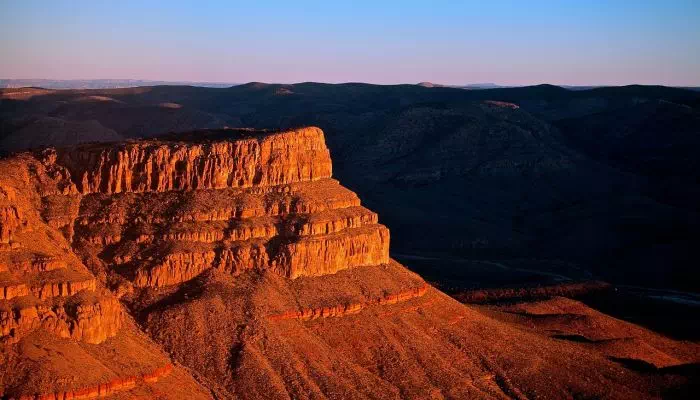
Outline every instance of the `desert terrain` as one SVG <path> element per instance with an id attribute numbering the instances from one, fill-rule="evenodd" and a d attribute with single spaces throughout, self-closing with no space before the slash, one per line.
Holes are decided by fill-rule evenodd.
<path id="1" fill-rule="evenodd" d="M 254 83 L 227 88 L 155 87 L 86 90 L 4 89 L 0 92 L 0 204 L 0 318 L 2 338 L 0 397 L 25 399 L 127 398 L 688 398 L 697 390 L 699 347 L 697 333 L 698 304 L 695 237 L 698 233 L 698 139 L 700 92 L 664 87 L 627 87 L 572 90 L 551 86 L 478 90 L 412 85 L 318 84 L 276 85 Z"/>

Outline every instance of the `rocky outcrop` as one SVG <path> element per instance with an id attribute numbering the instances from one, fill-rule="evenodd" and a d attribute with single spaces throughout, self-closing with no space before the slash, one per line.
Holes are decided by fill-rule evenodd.
<path id="1" fill-rule="evenodd" d="M 22 395 L 18 400 L 72 400 L 96 398 L 111 396 L 121 392 L 130 390 L 136 387 L 140 383 L 155 383 L 160 379 L 167 376 L 171 373 L 173 368 L 172 364 L 168 363 L 162 367 L 157 368 L 152 371 L 139 375 L 113 379 L 108 382 L 73 390 L 63 391 L 52 393 L 29 395 Z"/>
<path id="2" fill-rule="evenodd" d="M 43 300 L 60 296 L 70 296 L 84 290 L 94 291 L 96 288 L 96 281 L 92 277 L 84 280 L 75 280 L 48 282 L 39 284 L 35 286 L 29 286 L 25 283 L 17 283 L 4 285 L 0 284 L 0 300 L 9 300 L 18 297 L 32 295 L 39 299 Z"/>
<path id="3" fill-rule="evenodd" d="M 490 106 L 498 108 L 518 109 L 520 108 L 517 104 L 501 101 L 487 100 L 483 102 Z"/>
<path id="4" fill-rule="evenodd" d="M 107 296 L 97 302 L 67 306 L 66 298 L 78 298 L 77 293 L 98 291 L 100 283 L 60 252 L 69 247 L 52 230 L 99 255 L 106 268 L 121 266 L 116 272 L 141 287 L 158 287 L 182 283 L 213 267 L 234 276 L 251 269 L 276 271 L 289 277 L 327 273 L 354 266 L 385 262 L 388 256 L 388 232 L 378 225 L 373 232 L 354 232 L 364 226 L 377 224 L 376 215 L 360 207 L 358 197 L 331 179 L 331 160 L 322 132 L 315 127 L 283 132 L 236 130 L 198 132 L 187 139 L 138 141 L 115 145 L 86 145 L 64 149 L 48 149 L 32 155 L 22 155 L 3 164 L 10 177 L 0 184 L 0 244 L 7 244 L 6 251 L 21 248 L 24 255 L 36 250 L 36 256 L 10 255 L 7 265 L 0 260 L 0 300 L 7 301 L 3 313 L 3 338 L 14 342 L 33 329 L 43 328 L 60 336 L 96 343 L 116 334 L 122 313 L 114 310 L 117 303 Z M 329 265 L 304 268 L 315 252 L 327 254 L 319 261 Z M 40 235 L 53 235 L 51 251 L 43 248 Z M 18 233 L 38 228 L 39 236 L 18 238 Z M 29 215 L 21 211 L 29 206 Z"/>
<path id="5" fill-rule="evenodd" d="M 182 193 L 167 192 L 153 193 L 92 194 L 85 196 L 76 220 L 74 241 L 86 243 L 100 253 L 106 263 L 119 267 L 125 277 L 140 287 L 159 287 L 177 284 L 192 279 L 207 269 L 216 268 L 234 276 L 248 270 L 269 270 L 289 278 L 323 275 L 358 266 L 388 263 L 389 231 L 378 223 L 377 215 L 361 206 L 357 196 L 330 178 L 275 186 L 195 190 Z"/>
<path id="6" fill-rule="evenodd" d="M 10 243 L 11 240 L 15 231 L 22 226 L 22 218 L 21 213 L 16 206 L 7 206 L 3 207 L 0 207 L 0 243 Z"/>
<path id="7" fill-rule="evenodd" d="M 84 280 L 65 281 L 53 282 L 48 282 L 32 288 L 31 291 L 34 296 L 40 299 L 47 299 L 52 297 L 65 296 L 70 296 L 84 290 L 88 290 L 92 291 L 96 290 L 96 281 L 92 277 Z"/>
<path id="8" fill-rule="evenodd" d="M 274 321 L 293 319 L 305 321 L 319 318 L 338 317 L 355 314 L 370 306 L 395 304 L 406 301 L 414 298 L 423 296 L 428 291 L 428 284 L 422 286 L 392 294 L 388 294 L 378 298 L 365 301 L 339 305 L 313 308 L 306 308 L 296 311 L 290 311 L 268 316 L 268 319 Z"/>
<path id="9" fill-rule="evenodd" d="M 0 300 L 8 300 L 16 297 L 25 296 L 29 295 L 31 292 L 30 288 L 24 283 L 16 283 L 14 284 L 6 284 L 0 287 Z"/>
<path id="10" fill-rule="evenodd" d="M 23 226 L 27 224 L 17 200 L 17 192 L 13 187 L 5 185 L 0 185 L 0 244 L 9 244 L 13 238 L 15 232 L 16 232 Z"/>
<path id="11" fill-rule="evenodd" d="M 323 234 L 286 241 L 276 241 L 272 239 L 235 241 L 226 247 L 214 248 L 202 251 L 186 250 L 167 253 L 159 262 L 152 266 L 144 265 L 137 270 L 134 284 L 144 287 L 156 287 L 170 285 L 190 280 L 208 268 L 217 268 L 235 276 L 244 271 L 254 269 L 259 271 L 270 270 L 288 278 L 296 278 L 302 276 L 316 276 L 335 273 L 344 269 L 361 266 L 385 264 L 389 262 L 389 233 L 385 226 L 374 225 L 369 227 L 349 229 L 341 233 Z"/>
<path id="12" fill-rule="evenodd" d="M 217 189 L 235 187 L 270 186 L 329 178 L 331 174 L 330 155 L 325 143 L 322 131 L 316 128 L 305 128 L 287 132 L 269 134 L 250 131 L 231 131 L 229 138 L 241 137 L 236 140 L 223 140 L 192 144 L 153 141 L 128 143 L 118 146 L 92 146 L 57 152 L 57 162 L 68 169 L 80 193 L 163 192 L 173 190 Z"/>
<path id="13" fill-rule="evenodd" d="M 29 263 L 23 265 L 23 267 L 26 266 L 25 270 L 33 272 L 44 272 L 64 269 L 68 267 L 67 262 L 56 257 L 39 255 L 35 255 L 34 259 Z"/>
<path id="14" fill-rule="evenodd" d="M 217 268 L 233 275 L 252 269 L 260 271 L 268 269 L 289 278 L 330 274 L 352 267 L 384 264 L 389 262 L 389 231 L 382 225 L 370 225 L 365 227 L 349 228 L 360 222 L 351 218 L 342 223 L 326 222 L 318 224 L 309 223 L 299 224 L 300 228 L 295 233 L 291 227 L 291 239 L 284 239 L 289 236 L 277 236 L 280 232 L 272 226 L 268 229 L 262 229 L 257 233 L 273 233 L 269 237 L 241 235 L 243 240 L 237 240 L 236 234 L 227 237 L 231 240 L 217 248 L 202 245 L 196 246 L 199 250 L 185 249 L 166 253 L 160 261 L 150 266 L 146 263 L 137 270 L 134 284 L 144 287 L 151 286 L 155 287 L 175 284 L 189 280 L 210 268 Z M 164 240 L 191 239 L 196 235 L 183 235 L 175 236 L 167 234 L 159 238 Z M 209 234 L 202 243 L 211 244 L 209 238 L 217 235 Z M 308 236 L 295 236 L 301 232 L 309 234 Z M 347 228 L 341 232 L 341 226 Z M 316 237 L 310 234 L 316 232 Z"/>
<path id="15" fill-rule="evenodd" d="M 61 184 L 67 177 L 59 167 L 46 167 L 40 160 L 24 155 L 0 161 L 0 241 L 11 245 L 0 248 L 0 332 L 0 343 L 16 343 L 34 330 L 41 329 L 63 338 L 69 338 L 91 344 L 101 343 L 117 334 L 122 323 L 123 311 L 120 304 L 109 292 L 102 289 L 98 281 L 79 260 L 72 251 L 65 232 L 59 229 L 73 224 L 51 225 L 47 217 L 56 214 L 56 210 L 74 210 L 67 213 L 76 215 L 75 198 L 70 185 Z M 68 201 L 55 201 L 65 195 Z"/>
<path id="16" fill-rule="evenodd" d="M 290 278 L 296 278 L 302 276 L 316 276 L 334 273 L 352 267 L 384 264 L 389 262 L 389 230 L 381 224 L 359 228 L 349 229 L 340 233 L 336 233 L 314 237 L 304 237 L 299 240 L 282 245 L 278 255 L 272 262 L 272 269 L 281 275 Z"/>
<path id="17" fill-rule="evenodd" d="M 0 242 L 18 248 L 0 268 L 0 301 L 5 301 L 2 317 L 2 336 L 4 341 L 16 341 L 31 330 L 41 328 L 62 337 L 97 343 L 117 334 L 123 314 L 114 298 L 105 293 L 94 299 L 102 284 L 64 253 L 70 242 L 78 245 L 80 258 L 98 261 L 106 274 L 114 274 L 137 288 L 165 287 L 189 281 L 210 268 L 235 276 L 250 270 L 273 272 L 287 278 L 332 274 L 349 268 L 389 263 L 389 231 L 378 223 L 377 215 L 361 206 L 357 196 L 331 178 L 331 160 L 322 132 L 314 127 L 282 132 L 240 130 L 203 131 L 170 139 L 136 141 L 113 145 L 86 145 L 22 155 L 3 166 L 13 177 L 0 183 Z M 48 236 L 49 249 L 40 243 Z"/>
<path id="18" fill-rule="evenodd" d="M 326 211 L 339 210 L 360 205 L 360 200 L 353 192 L 343 187 L 335 179 L 320 179 L 322 180 L 270 187 L 257 187 L 242 189 L 200 190 L 183 193 L 170 192 L 164 193 L 126 193 L 109 195 L 95 194 L 83 197 L 80 204 L 83 211 L 73 217 L 77 229 L 85 227 L 96 233 L 101 229 L 100 225 L 122 227 L 129 224 L 167 224 L 191 222 L 222 222 L 244 220 L 240 222 L 249 222 L 258 217 L 274 217 L 292 214 L 314 214 Z M 53 218 L 71 218 L 67 209 L 64 216 L 54 215 Z"/>
<path id="19" fill-rule="evenodd" d="M 208 268 L 212 268 L 216 255 L 214 251 L 206 251 L 204 252 L 188 252 L 167 254 L 161 262 L 152 267 L 140 268 L 137 272 L 134 282 L 137 286 L 147 287 L 145 286 L 156 287 L 170 285 L 187 281 L 195 277 Z"/>
<path id="20" fill-rule="evenodd" d="M 9 345 L 31 339 L 35 330 L 94 346 L 120 342 L 122 325 L 129 324 L 119 298 L 131 307 L 142 299 L 147 302 L 163 293 L 176 293 L 194 285 L 180 285 L 213 270 L 218 274 L 205 274 L 241 283 L 261 277 L 288 283 L 302 277 L 313 279 L 359 267 L 383 269 L 389 262 L 389 230 L 378 222 L 377 214 L 361 206 L 358 196 L 331 178 L 331 159 L 322 132 L 315 127 L 275 133 L 244 130 L 229 130 L 198 132 L 172 139 L 147 140 L 108 145 L 89 145 L 22 154 L 0 163 L 0 244 L 7 245 L 0 250 L 0 341 Z M 310 308 L 269 317 L 269 320 L 292 318 L 305 320 L 354 313 L 373 305 L 391 304 L 424 295 L 427 287 L 419 287 L 354 303 Z M 152 373 L 76 389 L 25 397 L 59 399 L 102 397 L 133 387 L 139 382 L 153 383 L 167 371 L 156 370 Z M 390 287 L 410 287 L 416 283 L 405 282 Z"/>
<path id="21" fill-rule="evenodd" d="M 101 343 L 110 337 L 115 336 L 122 324 L 122 308 L 118 301 L 112 296 L 108 296 L 91 303 L 83 302 L 67 306 L 66 311 L 72 322 L 70 332 L 70 337 L 76 340 L 80 340 L 89 343 Z"/>
<path id="22" fill-rule="evenodd" d="M 111 337 L 115 336 L 122 324 L 123 312 L 119 303 L 115 298 L 109 295 L 82 297 L 78 295 L 73 298 L 69 298 L 64 302 L 51 306 L 40 303 L 20 304 L 4 309 L 0 308 L 0 341 L 7 343 L 15 343 L 32 330 L 40 328 L 54 334 L 59 337 L 68 338 L 94 344 L 100 343 Z"/>

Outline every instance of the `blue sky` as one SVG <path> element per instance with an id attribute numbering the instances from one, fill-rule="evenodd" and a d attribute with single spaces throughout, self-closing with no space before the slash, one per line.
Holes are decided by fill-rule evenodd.
<path id="1" fill-rule="evenodd" d="M 449 84 L 492 82 L 503 84 L 633 84 L 700 85 L 700 0 L 633 1 L 498 1 L 293 1 L 123 1 L 0 0 L 0 78 L 96 79 L 103 78 L 235 82 L 255 81 L 292 83 L 301 81 L 395 83 L 435 82 Z"/>

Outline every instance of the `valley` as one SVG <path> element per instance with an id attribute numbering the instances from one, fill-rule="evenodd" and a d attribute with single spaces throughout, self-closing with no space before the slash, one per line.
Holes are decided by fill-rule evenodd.
<path id="1" fill-rule="evenodd" d="M 312 84 L 272 85 L 254 83 L 228 88 L 156 87 L 67 91 L 3 89 L 0 103 L 2 158 L 2 295 L 3 373 L 0 393 L 7 398 L 87 398 L 92 395 L 173 398 L 252 398 L 683 398 L 696 389 L 697 376 L 697 271 L 686 261 L 698 250 L 691 244 L 697 230 L 695 164 L 685 151 L 695 145 L 691 130 L 678 130 L 665 155 L 650 165 L 643 148 L 620 159 L 594 153 L 602 150 L 580 142 L 568 121 L 608 110 L 623 114 L 644 96 L 646 105 L 669 99 L 686 105 L 663 110 L 661 120 L 696 117 L 697 93 L 667 88 L 630 88 L 570 91 L 552 87 L 473 90 L 434 87 Z M 94 373 L 75 375 L 71 364 L 91 367 Z"/>

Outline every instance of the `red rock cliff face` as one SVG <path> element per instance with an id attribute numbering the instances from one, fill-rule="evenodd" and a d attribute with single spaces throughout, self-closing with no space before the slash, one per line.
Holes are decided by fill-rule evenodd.
<path id="1" fill-rule="evenodd" d="M 15 233 L 21 229 L 26 223 L 23 217 L 23 214 L 17 202 L 17 196 L 14 188 L 7 186 L 3 187 L 0 187 L 0 244 L 10 244 Z"/>
<path id="2" fill-rule="evenodd" d="M 121 392 L 133 389 L 138 384 L 142 382 L 149 383 L 153 383 L 170 374 L 173 368 L 172 364 L 168 363 L 162 367 L 154 369 L 153 371 L 136 376 L 130 376 L 122 378 L 117 378 L 107 382 L 68 391 L 60 391 L 52 393 L 19 396 L 19 400 L 70 400 L 89 399 L 106 397 L 116 395 Z"/>
<path id="3" fill-rule="evenodd" d="M 48 159 L 53 169 L 61 170 L 84 196 L 74 226 L 74 241 L 81 243 L 93 254 L 98 254 L 108 269 L 116 269 L 136 287 L 157 287 L 177 284 L 192 279 L 209 268 L 216 268 L 234 275 L 250 270 L 269 270 L 289 278 L 323 275 L 358 266 L 383 264 L 389 261 L 389 234 L 386 228 L 377 224 L 377 215 L 362 207 L 356 195 L 331 179 L 331 160 L 322 132 L 316 128 L 304 128 L 280 133 L 270 133 L 230 131 L 227 135 L 206 135 L 191 142 L 147 141 L 115 146 L 87 146 L 60 151 Z M 67 216 L 53 211 L 52 221 L 66 220 Z"/>
<path id="4" fill-rule="evenodd" d="M 58 152 L 57 162 L 67 168 L 81 193 L 161 192 L 175 190 L 216 189 L 235 187 L 270 186 L 329 178 L 331 174 L 331 162 L 322 131 L 317 128 L 305 128 L 287 132 L 244 138 L 233 141 L 222 141 L 197 144 L 177 144 L 154 141 L 131 143 L 110 147 L 101 146 L 80 148 Z"/>
<path id="5" fill-rule="evenodd" d="M 377 215 L 362 206 L 358 197 L 331 178 L 331 158 L 322 132 L 315 127 L 275 133 L 240 130 L 203 131 L 175 138 L 44 150 L 0 160 L 0 341 L 6 350 L 14 346 L 27 347 L 38 331 L 87 346 L 111 346 L 132 352 L 134 344 L 127 344 L 132 324 L 119 298 L 132 302 L 135 297 L 157 294 L 156 288 L 175 286 L 194 279 L 212 268 L 228 278 L 256 271 L 240 280 L 271 273 L 272 279 L 330 275 L 346 269 L 389 264 L 389 231 L 378 223 Z M 146 375 L 132 376 L 133 370 L 112 381 L 84 380 L 68 386 L 57 371 L 55 389 L 47 391 L 34 387 L 10 386 L 10 392 L 24 398 L 93 398 L 133 389 L 138 382 L 149 384 L 170 373 L 170 365 Z M 308 310 L 292 317 L 301 319 L 355 312 L 369 303 Z M 138 370 L 141 362 L 137 357 L 127 363 Z M 0 397 L 5 396 L 3 382 L 0 378 Z M 95 350 L 102 357 L 106 352 Z"/>
<path id="6" fill-rule="evenodd" d="M 252 270 L 273 272 L 287 278 L 332 274 L 348 268 L 389 263 L 389 231 L 377 221 L 377 215 L 361 206 L 357 196 L 331 178 L 331 159 L 320 128 L 303 128 L 285 132 L 272 133 L 243 130 L 206 131 L 170 140 L 153 140 L 104 145 L 88 145 L 67 149 L 48 149 L 36 154 L 25 154 L 2 165 L 9 175 L 0 186 L 0 254 L 0 334 L 5 342 L 15 342 L 31 331 L 40 328 L 66 338 L 97 344 L 118 333 L 124 313 L 110 292 L 103 290 L 106 275 L 121 282 L 117 296 L 137 288 L 162 287 L 185 282 L 212 268 L 233 276 Z M 89 260 L 92 272 L 102 271 L 103 280 L 96 279 L 79 260 Z"/>
<path id="7" fill-rule="evenodd" d="M 117 334 L 122 324 L 123 312 L 119 303 L 114 297 L 103 293 L 100 297 L 91 294 L 92 299 L 83 299 L 79 295 L 72 299 L 71 304 L 62 303 L 52 306 L 39 303 L 24 305 L 17 305 L 11 309 L 0 310 L 0 337 L 4 343 L 15 343 L 25 335 L 36 329 L 42 329 L 59 337 L 72 339 L 92 344 L 98 344 Z"/>
<path id="8" fill-rule="evenodd" d="M 7 206 L 3 207 L 0 207 L 0 243 L 5 243 L 9 244 L 15 231 L 22 226 L 22 220 L 21 213 L 16 206 Z"/>
<path id="9" fill-rule="evenodd" d="M 15 343 L 34 330 L 41 329 L 59 336 L 93 344 L 100 343 L 116 335 L 122 324 L 123 312 L 120 304 L 109 291 L 104 290 L 98 282 L 71 250 L 70 245 L 60 231 L 56 230 L 42 218 L 45 204 L 42 193 L 70 192 L 70 185 L 61 187 L 64 176 L 56 175 L 35 159 L 22 155 L 12 159 L 0 161 L 0 286 L 0 342 L 8 344 Z"/>

